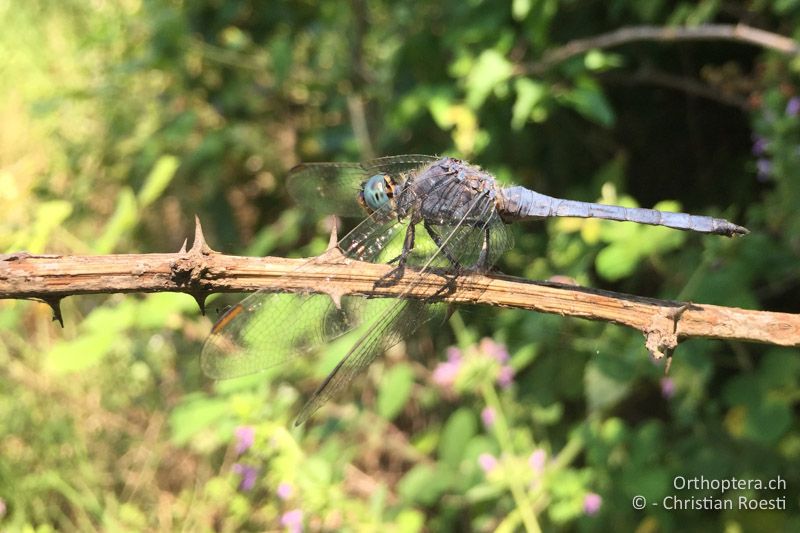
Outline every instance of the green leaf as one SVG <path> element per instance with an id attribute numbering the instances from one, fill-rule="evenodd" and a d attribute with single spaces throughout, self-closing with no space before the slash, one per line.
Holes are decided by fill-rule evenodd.
<path id="1" fill-rule="evenodd" d="M 595 49 L 588 52 L 584 59 L 584 64 L 587 69 L 594 71 L 603 71 L 621 66 L 623 63 L 621 56 L 617 54 L 610 54 L 600 50 Z"/>
<path id="2" fill-rule="evenodd" d="M 567 94 L 565 98 L 566 104 L 570 106 L 586 118 L 606 127 L 612 127 L 615 121 L 615 115 L 613 109 L 603 93 L 602 89 L 595 81 L 588 78 L 582 78 L 578 80 L 575 88 Z"/>
<path id="3" fill-rule="evenodd" d="M 634 272 L 641 258 L 639 251 L 628 243 L 613 243 L 600 251 L 597 256 L 595 261 L 595 265 L 599 275 L 607 280 L 614 281 L 627 277 Z"/>
<path id="4" fill-rule="evenodd" d="M 185 397 L 183 402 L 172 409 L 170 417 L 171 438 L 172 442 L 179 446 L 184 445 L 200 432 L 213 426 L 218 420 L 222 419 L 228 414 L 229 410 L 227 399 L 197 394 Z"/>
<path id="5" fill-rule="evenodd" d="M 792 421 L 792 412 L 790 408 L 786 403 L 775 400 L 766 399 L 757 405 L 748 408 L 746 412 L 746 419 L 744 435 L 753 440 L 769 444 L 774 443 L 784 435 L 791 425 Z"/>
<path id="6" fill-rule="evenodd" d="M 392 367 L 385 375 L 382 380 L 378 395 L 377 404 L 378 411 L 380 415 L 388 420 L 394 419 L 401 411 L 407 402 L 411 392 L 414 379 L 413 372 L 409 365 L 403 363 Z"/>
<path id="7" fill-rule="evenodd" d="M 178 293 L 160 293 L 147 295 L 143 300 L 136 302 L 135 319 L 136 326 L 141 329 L 159 329 L 172 326 L 173 328 L 182 327 L 182 322 L 173 318 L 182 313 L 190 313 L 194 314 L 198 312 L 198 307 L 195 301 L 187 295 Z"/>
<path id="8" fill-rule="evenodd" d="M 531 9 L 531 0 L 512 0 L 512 15 L 515 21 L 519 21 L 523 20 L 527 16 Z"/>
<path id="9" fill-rule="evenodd" d="M 422 531 L 424 527 L 426 518 L 422 512 L 412 508 L 400 511 L 393 521 L 397 531 L 401 533 L 416 533 Z"/>
<path id="10" fill-rule="evenodd" d="M 110 352 L 117 342 L 118 334 L 112 330 L 85 333 L 71 341 L 57 343 L 47 354 L 47 368 L 55 374 L 64 374 L 84 370 L 97 364 L 104 356 Z"/>
<path id="11" fill-rule="evenodd" d="M 164 191 L 172 180 L 179 165 L 179 159 L 171 155 L 164 155 L 159 158 L 150 173 L 147 177 L 138 195 L 138 200 L 141 207 L 146 207 L 161 196 Z"/>
<path id="12" fill-rule="evenodd" d="M 453 126 L 453 121 L 451 117 L 451 109 L 453 105 L 453 102 L 450 96 L 445 94 L 438 94 L 430 96 L 431 97 L 427 104 L 430 113 L 439 128 L 446 130 Z"/>
<path id="13" fill-rule="evenodd" d="M 442 431 L 438 449 L 439 456 L 443 462 L 455 469 L 461 461 L 467 447 L 469 440 L 476 434 L 478 426 L 477 421 L 473 412 L 466 408 L 461 408 L 454 412 L 447 421 Z"/>
<path id="14" fill-rule="evenodd" d="M 450 481 L 450 476 L 442 474 L 441 470 L 426 464 L 418 464 L 407 473 L 400 481 L 397 488 L 398 492 L 405 501 L 412 503 L 417 503 L 425 505 L 429 505 L 437 502 L 444 491 L 449 487 Z"/>
<path id="15" fill-rule="evenodd" d="M 60 200 L 54 200 L 40 204 L 37 210 L 32 233 L 30 241 L 25 247 L 33 252 L 41 252 L 45 250 L 48 241 L 53 230 L 61 225 L 70 215 L 73 209 L 72 204 L 66 201 Z"/>
<path id="16" fill-rule="evenodd" d="M 546 119 L 547 115 L 547 110 L 541 105 L 547 94 L 545 85 L 527 78 L 520 78 L 515 81 L 514 85 L 517 96 L 513 107 L 511 124 L 513 129 L 517 130 L 522 128 L 530 117 L 535 121 L 540 122 Z"/>
<path id="17" fill-rule="evenodd" d="M 484 51 L 479 57 L 466 79 L 466 104 L 473 109 L 479 108 L 490 94 L 497 86 L 510 78 L 513 72 L 513 66 L 501 53 L 492 49 Z"/>
<path id="18" fill-rule="evenodd" d="M 131 189 L 127 187 L 121 190 L 117 200 L 117 205 L 114 214 L 107 224 L 103 233 L 93 247 L 95 253 L 100 254 L 106 254 L 111 252 L 117 246 L 118 242 L 132 230 L 138 219 L 138 209 L 136 197 Z"/>

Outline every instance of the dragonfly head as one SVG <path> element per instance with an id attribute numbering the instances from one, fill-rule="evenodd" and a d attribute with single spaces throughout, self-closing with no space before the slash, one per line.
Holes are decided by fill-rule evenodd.
<path id="1" fill-rule="evenodd" d="M 367 211 L 371 213 L 380 209 L 394 196 L 394 183 L 388 175 L 384 174 L 376 174 L 369 178 L 363 185 L 358 198 L 359 202 Z"/>

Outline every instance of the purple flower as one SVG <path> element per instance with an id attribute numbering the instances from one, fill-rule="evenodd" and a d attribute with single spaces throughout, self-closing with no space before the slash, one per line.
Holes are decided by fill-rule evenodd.
<path id="1" fill-rule="evenodd" d="M 278 485 L 276 492 L 278 498 L 285 501 L 292 497 L 294 493 L 294 489 L 290 483 L 283 482 Z"/>
<path id="2" fill-rule="evenodd" d="M 488 474 L 498 466 L 498 460 L 492 455 L 488 453 L 481 453 L 478 458 L 478 463 L 480 467 L 484 472 Z"/>
<path id="3" fill-rule="evenodd" d="M 585 514 L 591 516 L 598 512 L 602 504 L 602 497 L 595 493 L 591 492 L 585 495 L 583 505 L 583 509 Z"/>
<path id="4" fill-rule="evenodd" d="M 0 518 L 1 518 L 6 515 L 7 507 L 4 498 L 0 498 Z"/>
<path id="5" fill-rule="evenodd" d="M 792 97 L 788 102 L 786 108 L 786 112 L 785 110 L 787 116 L 793 117 L 797 116 L 800 111 L 800 97 Z"/>
<path id="6" fill-rule="evenodd" d="M 756 161 L 758 179 L 762 181 L 766 181 L 770 176 L 772 172 L 772 163 L 769 159 L 761 158 Z"/>
<path id="7" fill-rule="evenodd" d="M 675 390 L 675 384 L 673 378 L 665 377 L 660 380 L 661 390 L 662 395 L 665 399 L 669 399 L 673 397 Z"/>
<path id="8" fill-rule="evenodd" d="M 453 362 L 460 362 L 462 358 L 462 352 L 457 346 L 451 346 L 446 349 L 446 354 L 448 361 Z"/>
<path id="9" fill-rule="evenodd" d="M 544 469 L 546 461 L 547 455 L 545 450 L 538 448 L 532 452 L 528 460 L 528 464 L 535 474 L 540 474 Z"/>
<path id="10" fill-rule="evenodd" d="M 461 366 L 462 358 L 461 351 L 455 347 L 451 347 L 447 349 L 448 361 L 438 364 L 433 373 L 432 378 L 434 382 L 440 386 L 447 388 L 452 387 L 458 375 Z"/>
<path id="11" fill-rule="evenodd" d="M 254 487 L 258 471 L 255 467 L 239 463 L 234 463 L 232 466 L 232 471 L 241 476 L 239 487 L 239 490 L 244 491 L 249 491 Z"/>
<path id="12" fill-rule="evenodd" d="M 485 407 L 481 413 L 481 419 L 484 425 L 487 429 L 491 428 L 494 424 L 496 419 L 496 414 L 495 410 L 491 407 Z"/>
<path id="13" fill-rule="evenodd" d="M 480 351 L 489 356 L 492 357 L 500 363 L 503 364 L 507 363 L 509 359 L 509 354 L 507 348 L 502 344 L 496 342 L 492 339 L 487 337 L 481 340 L 479 347 Z"/>
<path id="14" fill-rule="evenodd" d="M 768 146 L 768 142 L 766 138 L 759 135 L 754 135 L 753 137 L 752 154 L 758 157 L 764 155 Z"/>
<path id="15" fill-rule="evenodd" d="M 236 442 L 235 449 L 237 455 L 241 455 L 254 444 L 255 430 L 252 426 L 240 426 L 236 428 L 235 433 Z"/>
<path id="16" fill-rule="evenodd" d="M 303 531 L 303 514 L 301 509 L 294 509 L 284 513 L 281 517 L 280 523 L 292 533 L 299 533 Z"/>
<path id="17" fill-rule="evenodd" d="M 513 381 L 514 371 L 512 367 L 506 365 L 501 367 L 497 377 L 497 382 L 501 388 L 506 389 L 510 387 Z"/>

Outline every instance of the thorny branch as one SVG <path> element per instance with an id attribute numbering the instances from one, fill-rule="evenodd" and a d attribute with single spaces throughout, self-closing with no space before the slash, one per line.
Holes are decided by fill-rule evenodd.
<path id="1" fill-rule="evenodd" d="M 415 271 L 409 268 L 395 284 L 377 284 L 393 269 L 390 265 L 359 262 L 344 258 L 334 245 L 311 266 L 297 270 L 307 260 L 266 257 L 262 258 L 225 255 L 212 250 L 206 243 L 198 220 L 193 247 L 187 251 L 185 245 L 176 253 L 86 256 L 36 255 L 25 253 L 0 255 L 0 298 L 39 299 L 52 306 L 56 319 L 62 320 L 58 302 L 66 296 L 83 294 L 145 292 L 183 292 L 194 296 L 203 311 L 206 296 L 215 292 L 246 292 L 264 289 L 287 292 L 321 292 L 324 280 L 325 292 L 335 299 L 351 294 L 372 297 L 390 297 L 405 293 L 407 297 L 426 297 L 431 294 L 430 277 L 419 280 Z M 788 346 L 800 346 L 800 315 L 653 299 L 551 282 L 536 282 L 503 275 L 466 274 L 458 276 L 450 289 L 441 299 L 449 302 L 494 305 L 610 322 L 637 329 L 645 335 L 647 349 L 655 358 L 668 357 L 681 340 L 698 337 L 757 342 Z"/>

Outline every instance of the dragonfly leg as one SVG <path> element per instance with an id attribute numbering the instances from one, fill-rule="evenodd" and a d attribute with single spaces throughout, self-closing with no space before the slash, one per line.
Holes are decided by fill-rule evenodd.
<path id="1" fill-rule="evenodd" d="M 375 286 L 386 286 L 394 284 L 402 277 L 407 260 L 414 247 L 415 239 L 415 224 L 410 223 L 407 228 L 401 254 L 389 261 L 388 264 L 397 263 L 397 266 L 377 281 Z"/>
<path id="2" fill-rule="evenodd" d="M 415 238 L 415 224 L 412 223 L 407 227 L 403 247 L 401 254 L 387 262 L 390 264 L 397 263 L 399 268 L 404 268 L 408 256 L 414 248 Z"/>
<path id="3" fill-rule="evenodd" d="M 425 219 L 423 225 L 429 235 L 434 242 L 441 251 L 442 253 L 452 265 L 453 267 L 457 268 L 461 267 L 460 266 L 459 262 L 443 247 L 441 237 Z"/>

